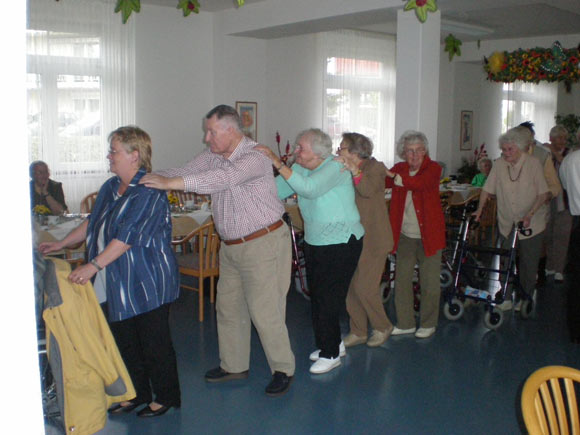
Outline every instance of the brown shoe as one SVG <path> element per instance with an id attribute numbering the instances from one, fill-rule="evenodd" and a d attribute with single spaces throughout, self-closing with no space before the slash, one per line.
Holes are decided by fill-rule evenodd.
<path id="1" fill-rule="evenodd" d="M 205 379 L 207 382 L 214 383 L 224 382 L 232 380 L 247 379 L 248 377 L 249 371 L 247 371 L 236 373 L 231 373 L 224 370 L 220 367 L 217 367 L 206 372 Z"/>

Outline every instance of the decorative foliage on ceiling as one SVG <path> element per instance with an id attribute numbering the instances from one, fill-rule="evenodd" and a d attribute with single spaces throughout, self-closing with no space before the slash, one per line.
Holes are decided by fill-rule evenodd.
<path id="1" fill-rule="evenodd" d="M 484 69 L 488 75 L 488 80 L 509 83 L 518 80 L 535 83 L 542 81 L 554 82 L 563 81 L 569 84 L 580 80 L 579 60 L 580 61 L 579 47 L 567 49 L 563 48 L 557 40 L 550 48 L 542 48 L 538 47 L 525 50 L 521 49 L 511 52 L 495 52 L 488 59 L 484 58 Z"/>
<path id="2" fill-rule="evenodd" d="M 123 23 L 126 23 L 133 11 L 139 13 L 141 8 L 141 0 L 118 0 L 115 9 L 115 13 L 122 12 L 122 19 Z M 190 16 L 191 12 L 199 13 L 200 5 L 198 0 L 177 0 L 178 2 L 177 9 L 182 9 L 184 17 Z M 244 6 L 245 0 L 237 0 L 238 7 Z"/>
<path id="3" fill-rule="evenodd" d="M 449 34 L 445 39 L 445 46 L 444 51 L 448 52 L 449 54 L 449 61 L 451 61 L 455 55 L 460 56 L 461 56 L 461 50 L 460 46 L 462 45 L 462 42 L 451 34 Z"/>
<path id="4" fill-rule="evenodd" d="M 427 12 L 433 12 L 437 11 L 437 6 L 435 0 L 408 0 L 404 8 L 405 11 L 410 11 L 408 10 L 414 9 L 418 19 L 423 24 L 427 19 Z"/>

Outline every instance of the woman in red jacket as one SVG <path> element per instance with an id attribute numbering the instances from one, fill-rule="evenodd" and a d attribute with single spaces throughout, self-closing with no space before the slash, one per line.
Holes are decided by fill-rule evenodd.
<path id="1" fill-rule="evenodd" d="M 405 161 L 396 164 L 387 174 L 386 187 L 392 188 L 392 198 L 390 204 L 390 220 L 393 234 L 396 257 L 395 304 L 397 323 L 391 335 L 414 334 L 418 338 L 427 338 L 434 334 L 437 325 L 439 310 L 441 253 L 445 245 L 445 222 L 439 196 L 439 184 L 442 168 L 429 158 L 428 141 L 423 133 L 409 130 L 402 134 L 397 143 L 397 153 Z M 419 266 L 421 293 L 420 324 L 417 330 L 413 310 L 413 283 L 414 267 L 418 262 Z"/>

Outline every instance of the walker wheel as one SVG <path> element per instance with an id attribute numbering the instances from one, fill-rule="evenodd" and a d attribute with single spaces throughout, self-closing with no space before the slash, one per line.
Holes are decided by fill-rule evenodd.
<path id="1" fill-rule="evenodd" d="M 382 281 L 380 285 L 380 293 L 382 300 L 383 304 L 385 304 L 391 299 L 394 292 L 393 291 L 394 284 L 393 281 Z"/>
<path id="2" fill-rule="evenodd" d="M 446 318 L 453 321 L 457 320 L 461 318 L 464 312 L 464 306 L 462 302 L 456 298 L 453 298 L 450 303 L 445 303 L 443 311 Z"/>
<path id="3" fill-rule="evenodd" d="M 504 317 L 503 311 L 499 310 L 493 311 L 490 308 L 490 311 L 487 311 L 484 316 L 484 325 L 489 329 L 495 330 L 500 327 L 503 322 L 503 315 Z"/>
<path id="4" fill-rule="evenodd" d="M 453 276 L 449 270 L 445 268 L 441 270 L 440 275 L 440 284 L 441 288 L 448 288 L 453 282 Z"/>

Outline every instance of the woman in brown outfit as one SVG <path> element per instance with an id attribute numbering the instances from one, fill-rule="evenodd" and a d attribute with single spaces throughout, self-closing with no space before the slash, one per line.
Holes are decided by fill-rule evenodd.
<path id="1" fill-rule="evenodd" d="M 344 133 L 338 153 L 338 158 L 352 174 L 356 194 L 355 198 L 365 233 L 362 252 L 350 285 L 345 304 L 350 317 L 350 332 L 343 340 L 346 348 L 365 343 L 370 347 L 377 347 L 383 344 L 390 336 L 393 326 L 386 315 L 382 302 L 379 287 L 387 256 L 393 247 L 393 238 L 384 195 L 385 165 L 371 157 L 373 145 L 370 139 L 358 133 Z M 368 338 L 367 326 L 369 321 L 373 329 L 371 336 Z"/>

